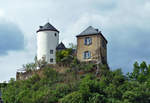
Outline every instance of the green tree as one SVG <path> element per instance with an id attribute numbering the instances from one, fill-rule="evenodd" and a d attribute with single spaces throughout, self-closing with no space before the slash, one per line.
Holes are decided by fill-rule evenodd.
<path id="1" fill-rule="evenodd" d="M 58 64 L 69 65 L 70 65 L 74 57 L 73 55 L 73 51 L 70 47 L 69 49 L 58 51 L 56 53 L 56 61 Z"/>

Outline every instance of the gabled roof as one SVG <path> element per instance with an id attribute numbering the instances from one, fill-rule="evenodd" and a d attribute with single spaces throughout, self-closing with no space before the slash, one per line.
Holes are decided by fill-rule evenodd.
<path id="1" fill-rule="evenodd" d="M 36 32 L 43 31 L 55 31 L 59 32 L 57 29 L 48 22 L 48 24 L 47 22 L 44 26 L 40 26 L 38 31 Z"/>
<path id="2" fill-rule="evenodd" d="M 101 35 L 104 39 L 107 43 L 107 41 L 106 38 L 102 35 L 101 31 L 98 31 L 100 30 L 93 28 L 95 27 L 90 26 L 87 28 L 82 32 L 78 35 L 76 37 L 86 36 L 91 35 Z"/>
<path id="3" fill-rule="evenodd" d="M 95 34 L 99 33 L 99 31 L 91 26 L 90 26 L 78 35 L 76 36 L 79 36 L 91 34 Z"/>
<path id="4" fill-rule="evenodd" d="M 56 48 L 56 50 L 62 50 L 66 49 L 65 45 L 61 42 Z"/>

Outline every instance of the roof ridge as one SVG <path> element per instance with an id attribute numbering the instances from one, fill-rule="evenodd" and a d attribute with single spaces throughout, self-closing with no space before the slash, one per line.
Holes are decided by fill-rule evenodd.
<path id="1" fill-rule="evenodd" d="M 59 32 L 55 27 L 48 22 L 43 26 L 40 26 L 38 31 L 36 32 L 48 30 L 55 31 Z"/>
<path id="2" fill-rule="evenodd" d="M 77 36 L 82 35 L 95 34 L 99 33 L 99 31 L 94 28 L 95 27 L 90 26 L 88 27 Z"/>

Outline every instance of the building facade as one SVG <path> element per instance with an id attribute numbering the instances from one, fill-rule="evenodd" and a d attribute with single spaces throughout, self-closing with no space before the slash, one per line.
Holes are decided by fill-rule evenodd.
<path id="1" fill-rule="evenodd" d="M 90 61 L 98 63 L 107 64 L 107 41 L 100 31 L 99 30 L 94 28 L 91 26 L 90 26 L 78 35 L 76 36 L 77 38 L 77 59 L 82 62 L 90 62 Z"/>
<path id="2" fill-rule="evenodd" d="M 56 47 L 58 46 L 59 40 L 59 31 L 53 26 L 48 22 L 48 24 L 47 22 L 44 26 L 40 26 L 38 30 L 37 31 L 37 60 L 42 60 L 44 59 L 47 63 L 52 64 L 56 64 Z"/>

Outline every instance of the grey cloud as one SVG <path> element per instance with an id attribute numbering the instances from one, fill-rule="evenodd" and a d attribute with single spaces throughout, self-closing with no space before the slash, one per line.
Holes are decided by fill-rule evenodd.
<path id="1" fill-rule="evenodd" d="M 99 11 L 101 11 L 106 12 L 107 10 L 111 11 L 117 7 L 117 0 L 110 0 L 112 1 L 108 0 L 102 0 L 104 1 L 100 0 L 95 1 L 97 2 L 93 2 L 93 8 Z"/>
<path id="2" fill-rule="evenodd" d="M 124 30 L 124 28 L 122 28 L 110 30 L 112 36 L 110 43 L 108 47 L 108 52 L 109 62 L 112 67 L 122 67 L 124 72 L 131 72 L 132 70 L 132 64 L 136 61 L 140 60 L 147 61 L 149 59 L 150 55 L 150 40 L 149 42 L 150 35 L 150 31 L 143 28 L 139 28 L 135 25 L 136 26 L 130 26 Z M 117 32 L 117 36 L 115 36 L 113 38 L 113 35 L 116 35 Z"/>
<path id="3" fill-rule="evenodd" d="M 3 20 L 3 22 L 1 19 L 0 24 L 0 55 L 7 55 L 8 51 L 16 51 L 24 49 L 24 37 L 22 32 L 19 27 L 15 24 L 11 22 Z"/>

